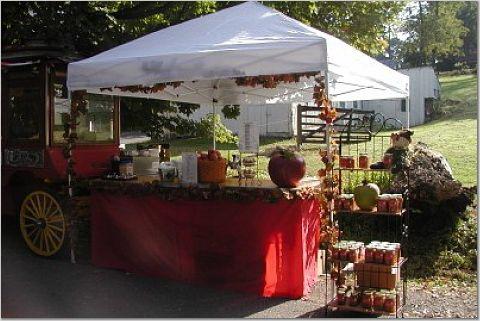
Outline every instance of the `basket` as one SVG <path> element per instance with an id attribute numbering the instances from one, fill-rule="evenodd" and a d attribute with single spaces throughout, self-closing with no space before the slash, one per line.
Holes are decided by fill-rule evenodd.
<path id="1" fill-rule="evenodd" d="M 226 171 L 227 165 L 225 159 L 213 160 L 215 161 L 208 160 L 204 160 L 198 159 L 198 178 L 199 182 L 204 183 L 221 183 L 225 182 L 226 178 Z"/>

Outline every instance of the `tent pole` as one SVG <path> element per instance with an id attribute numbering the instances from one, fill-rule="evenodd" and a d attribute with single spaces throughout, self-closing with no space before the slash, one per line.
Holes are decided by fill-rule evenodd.
<path id="1" fill-rule="evenodd" d="M 213 99 L 212 102 L 213 118 L 212 116 L 213 128 L 213 148 L 215 151 L 216 147 L 216 132 L 215 115 L 215 99 Z"/>
<path id="2" fill-rule="evenodd" d="M 407 119 L 407 130 L 410 129 L 410 107 L 409 94 L 406 99 L 406 103 Z"/>

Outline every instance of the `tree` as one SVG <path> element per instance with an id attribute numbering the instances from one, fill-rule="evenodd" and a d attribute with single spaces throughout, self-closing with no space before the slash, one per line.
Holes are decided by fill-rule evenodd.
<path id="1" fill-rule="evenodd" d="M 463 38 L 468 30 L 464 26 L 462 21 L 456 17 L 456 13 L 461 7 L 461 2 L 420 2 L 415 3 L 419 7 L 408 18 L 403 27 L 403 31 L 408 34 L 407 38 L 400 46 L 400 55 L 403 61 L 403 67 L 413 67 L 422 66 L 427 64 L 436 65 L 440 59 L 453 55 L 457 56 L 462 54 Z"/>

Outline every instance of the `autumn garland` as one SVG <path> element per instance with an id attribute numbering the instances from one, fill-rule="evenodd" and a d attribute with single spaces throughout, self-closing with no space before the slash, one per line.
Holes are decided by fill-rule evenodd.
<path id="1" fill-rule="evenodd" d="M 339 192 L 338 187 L 339 176 L 333 173 L 334 168 L 334 164 L 338 159 L 338 147 L 332 137 L 334 132 L 333 123 L 337 115 L 336 109 L 331 105 L 331 101 L 327 97 L 325 80 L 325 76 L 315 77 L 316 83 L 313 96 L 315 103 L 321 110 L 319 118 L 326 123 L 325 129 L 326 149 L 321 149 L 319 153 L 321 160 L 325 165 L 325 169 L 319 169 L 318 174 L 321 180 L 321 184 L 323 192 L 319 199 L 326 215 L 321 215 L 320 242 L 327 246 L 328 250 L 331 250 L 331 246 L 338 241 L 340 234 L 338 224 L 333 221 L 333 200 Z"/>
<path id="2" fill-rule="evenodd" d="M 136 196 L 154 195 L 163 200 L 210 200 L 247 201 L 263 201 L 272 203 L 283 199 L 287 200 L 298 199 L 311 199 L 318 198 L 320 190 L 314 187 L 306 187 L 295 189 L 279 188 L 265 189 L 229 186 L 225 187 L 215 184 L 204 186 L 195 185 L 191 186 L 186 185 L 184 186 L 170 187 L 163 185 L 161 181 L 156 181 L 142 183 L 132 182 L 112 181 L 97 179 L 89 182 L 90 191 L 103 192 L 107 192 L 110 194 Z"/>
<path id="3" fill-rule="evenodd" d="M 249 76 L 232 78 L 238 86 L 252 87 L 253 88 L 260 86 L 264 88 L 272 89 L 277 87 L 279 83 L 294 83 L 299 82 L 301 77 L 312 77 L 316 75 L 316 72 L 307 72 L 303 73 L 284 74 L 272 75 Z M 152 86 L 137 85 L 108 87 L 100 88 L 101 91 L 108 91 L 112 92 L 113 88 L 118 89 L 123 92 L 141 93 L 148 94 L 161 92 L 169 86 L 175 89 L 185 82 L 182 81 L 175 82 L 158 83 Z"/>

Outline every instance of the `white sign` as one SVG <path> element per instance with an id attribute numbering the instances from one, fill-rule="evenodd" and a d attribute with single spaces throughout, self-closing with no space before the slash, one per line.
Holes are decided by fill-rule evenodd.
<path id="1" fill-rule="evenodd" d="M 184 152 L 183 154 L 182 152 L 182 183 L 193 184 L 197 184 L 198 180 L 197 173 L 197 155 L 198 154 L 189 152 L 191 153 Z"/>
<path id="2" fill-rule="evenodd" d="M 258 152 L 259 146 L 259 135 L 258 126 L 253 122 L 246 122 L 241 124 L 239 132 L 239 152 Z"/>

